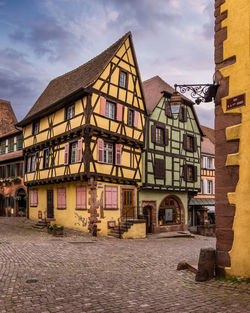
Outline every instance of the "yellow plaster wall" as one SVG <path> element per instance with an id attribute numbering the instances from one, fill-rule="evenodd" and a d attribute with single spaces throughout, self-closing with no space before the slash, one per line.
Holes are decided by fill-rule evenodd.
<path id="1" fill-rule="evenodd" d="M 228 38 L 224 43 L 224 59 L 234 56 L 236 56 L 236 63 L 220 70 L 224 77 L 229 76 L 229 94 L 227 98 L 222 99 L 222 107 L 225 114 L 230 113 L 242 113 L 242 121 L 241 125 L 231 127 L 226 130 L 227 140 L 240 139 L 239 149 L 239 153 L 234 155 L 228 156 L 227 165 L 239 165 L 239 180 L 234 193 L 228 193 L 228 199 L 231 204 L 235 204 L 236 209 L 235 214 L 233 227 L 234 233 L 234 239 L 232 248 L 230 252 L 231 267 L 225 269 L 228 275 L 240 277 L 250 277 L 250 237 L 249 233 L 250 227 L 250 204 L 249 200 L 250 188 L 250 156 L 250 103 L 249 99 L 250 95 L 250 22 L 250 4 L 249 0 L 228 0 L 221 6 L 221 12 L 228 9 L 228 18 L 222 22 L 222 27 L 227 27 Z M 246 95 L 246 105 L 226 112 L 226 99 L 239 95 L 245 93 Z"/>
<path id="2" fill-rule="evenodd" d="M 129 230 L 122 235 L 122 238 L 125 239 L 133 239 L 146 238 L 146 227 L 145 223 L 134 223 Z"/>
<path id="3" fill-rule="evenodd" d="M 29 188 L 38 190 L 38 207 L 29 207 L 29 213 L 30 219 L 34 220 L 38 220 L 38 211 L 42 211 L 42 217 L 45 218 L 47 217 L 47 189 L 54 189 L 54 215 L 55 221 L 51 222 L 57 224 L 62 225 L 68 228 L 80 230 L 88 232 L 88 219 L 90 215 L 87 210 L 76 210 L 76 186 L 87 186 L 87 207 L 89 210 L 89 188 L 86 182 L 69 182 L 67 183 L 62 183 L 55 185 L 45 185 Z M 103 192 L 103 207 L 105 207 L 105 197 L 104 192 L 105 186 L 118 186 L 118 210 L 112 210 L 104 209 L 104 218 L 100 218 L 100 206 L 97 210 L 99 214 L 98 218 L 101 222 L 97 224 L 99 230 L 97 235 L 107 235 L 110 231 L 107 226 L 108 221 L 115 221 L 118 226 L 118 220 L 121 215 L 121 187 L 126 188 L 126 187 L 131 188 L 131 185 L 128 186 L 124 185 L 113 184 L 105 182 L 97 182 L 97 200 L 99 201 Z M 66 209 L 57 209 L 57 188 L 66 188 Z M 141 228 L 139 226 L 131 231 L 134 236 L 141 236 L 135 238 L 141 238 L 143 232 Z M 135 203 L 137 203 L 137 194 L 136 189 L 134 193 L 135 197 Z"/>

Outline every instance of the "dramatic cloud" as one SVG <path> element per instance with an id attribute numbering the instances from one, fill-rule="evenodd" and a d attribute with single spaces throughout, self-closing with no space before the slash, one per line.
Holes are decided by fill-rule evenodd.
<path id="1" fill-rule="evenodd" d="M 0 23 L 3 27 L 3 35 L 0 39 L 0 43 L 3 50 L 0 61 L 5 66 L 0 66 L 1 83 L 0 90 L 0 98 L 7 97 L 12 101 L 19 119 L 27 112 L 51 79 L 75 68 L 97 55 L 128 31 L 132 31 L 137 56 L 142 78 L 145 80 L 155 75 L 159 75 L 170 84 L 179 83 L 192 83 L 211 82 L 214 69 L 213 56 L 213 0 L 122 0 L 42 0 L 33 1 L 25 0 L 21 2 L 14 0 L 10 2 L 3 2 L 0 12 Z M 202 119 L 206 114 L 206 125 L 213 123 L 213 115 L 210 110 L 204 113 L 204 109 L 199 109 Z M 21 97 L 15 98 L 17 92 L 21 93 Z M 22 105 L 22 110 L 17 109 Z M 23 107 L 25 102 L 27 109 Z M 8 80 L 10 85 L 6 86 Z"/>

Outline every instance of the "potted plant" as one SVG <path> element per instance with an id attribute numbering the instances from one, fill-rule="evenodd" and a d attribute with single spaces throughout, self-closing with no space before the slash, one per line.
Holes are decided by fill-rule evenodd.
<path id="1" fill-rule="evenodd" d="M 47 226 L 47 230 L 49 234 L 52 234 L 53 232 L 53 225 L 48 224 Z"/>
<path id="2" fill-rule="evenodd" d="M 14 184 L 19 184 L 21 181 L 22 180 L 18 177 L 14 177 L 13 179 L 12 177 L 12 182 L 16 183 Z"/>
<path id="3" fill-rule="evenodd" d="M 63 236 L 64 232 L 63 233 L 64 227 L 65 226 L 54 224 L 53 227 L 53 236 Z"/>

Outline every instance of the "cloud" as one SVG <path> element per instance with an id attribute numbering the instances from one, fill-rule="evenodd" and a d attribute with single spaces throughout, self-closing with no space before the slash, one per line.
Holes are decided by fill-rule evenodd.
<path id="1" fill-rule="evenodd" d="M 207 16 L 208 21 L 207 22 L 203 24 L 202 31 L 202 33 L 205 39 L 210 40 L 214 38 L 214 8 L 212 2 L 208 2 L 204 9 L 203 13 Z"/>

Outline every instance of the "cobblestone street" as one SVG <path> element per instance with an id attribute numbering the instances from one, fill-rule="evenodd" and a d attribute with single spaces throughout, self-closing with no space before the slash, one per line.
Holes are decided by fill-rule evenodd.
<path id="1" fill-rule="evenodd" d="M 0 312 L 32 313 L 65 312 L 75 313 L 79 312 L 133 312 L 217 312 L 249 312 L 249 284 L 236 282 L 214 280 L 203 283 L 195 283 L 193 274 L 187 271 L 176 271 L 178 261 L 198 259 L 200 247 L 215 247 L 215 239 L 198 236 L 194 238 L 177 238 L 133 240 L 122 240 L 110 238 L 99 238 L 95 240 L 87 234 L 81 234 L 74 232 L 69 232 L 64 238 L 56 238 L 46 233 L 31 228 L 31 223 L 24 219 L 6 218 L 0 218 Z"/>

